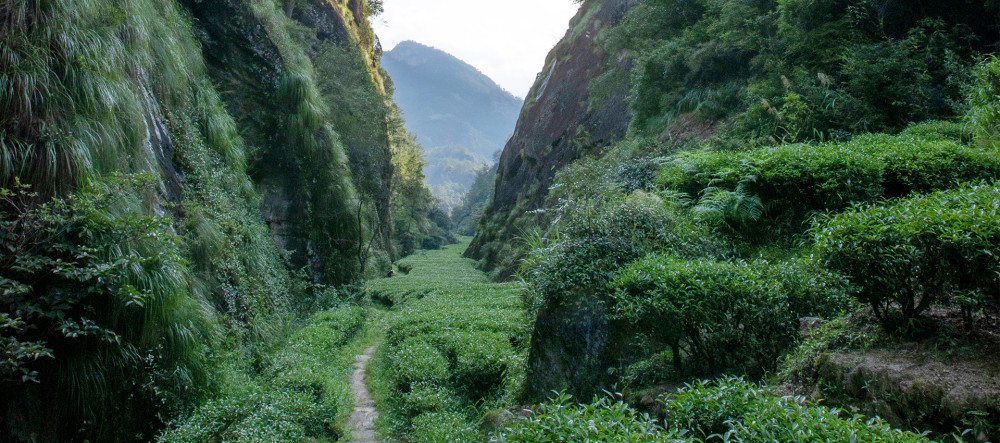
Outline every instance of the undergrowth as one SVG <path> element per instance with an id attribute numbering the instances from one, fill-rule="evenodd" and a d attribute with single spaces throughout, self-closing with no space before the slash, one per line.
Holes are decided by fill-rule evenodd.
<path id="1" fill-rule="evenodd" d="M 440 250 L 422 251 L 402 261 L 400 265 L 411 269 L 408 274 L 371 281 L 366 290 L 373 300 L 394 306 L 387 315 L 386 336 L 372 362 L 370 381 L 380 412 L 379 428 L 390 440 L 432 442 L 480 440 L 479 423 L 484 414 L 509 403 L 518 392 L 528 332 L 517 283 L 490 283 L 483 273 L 474 268 L 474 262 L 459 256 L 468 244 L 466 240 Z"/>
<path id="2" fill-rule="evenodd" d="M 768 390 L 738 378 L 724 378 L 714 381 L 700 381 L 686 385 L 675 393 L 660 400 L 663 406 L 662 420 L 632 409 L 618 398 L 607 396 L 594 399 L 593 403 L 574 404 L 567 395 L 561 394 L 532 410 L 526 419 L 512 422 L 506 429 L 493 435 L 492 442 L 576 441 L 655 442 L 774 442 L 848 441 L 853 442 L 928 442 L 921 435 L 894 429 L 881 420 L 852 416 L 839 409 L 820 406 L 799 397 L 777 397 Z"/>
<path id="3" fill-rule="evenodd" d="M 374 332 L 365 309 L 357 306 L 335 308 L 315 314 L 282 345 L 266 358 L 258 375 L 250 376 L 238 368 L 226 367 L 220 392 L 188 416 L 177 421 L 157 439 L 161 442 L 233 441 L 238 442 L 269 441 L 308 442 L 312 441 L 329 442 L 338 441 L 348 435 L 344 426 L 351 411 L 354 399 L 349 388 L 354 359 L 369 342 Z M 231 357 L 227 361 L 239 361 Z"/>

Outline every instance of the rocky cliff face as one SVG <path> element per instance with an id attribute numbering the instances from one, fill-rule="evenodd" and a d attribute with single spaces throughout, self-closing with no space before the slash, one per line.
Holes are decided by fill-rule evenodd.
<path id="1" fill-rule="evenodd" d="M 392 174 L 384 92 L 376 42 L 368 24 L 364 0 L 304 0 L 280 3 L 263 0 L 103 0 L 72 2 L 43 0 L 7 2 L 0 14 L 0 148 L 0 188 L 13 189 L 20 183 L 31 185 L 31 199 L 0 202 L 0 221 L 16 229 L 28 212 L 47 209 L 37 203 L 82 192 L 79 201 L 95 200 L 91 207 L 38 218 L 37 223 L 60 223 L 51 232 L 21 232 L 29 241 L 11 244 L 14 235 L 4 231 L 4 250 L 17 251 L 0 257 L 3 284 L 22 280 L 21 294 L 0 299 L 2 343 L 28 343 L 47 351 L 12 359 L 0 372 L 0 441 L 124 441 L 152 439 L 171 414 L 187 409 L 206 393 L 220 362 L 205 357 L 218 351 L 224 330 L 227 352 L 243 355 L 252 366 L 293 320 L 323 306 L 313 282 L 334 286 L 360 279 L 365 260 L 359 248 L 375 232 L 389 238 L 388 199 Z M 16 265 L 21 256 L 43 257 L 45 263 L 98 264 L 102 277 L 60 278 L 56 273 L 65 266 L 34 269 Z M 66 257 L 64 244 L 85 249 L 87 254 Z M 340 117 L 353 111 L 366 126 Z M 326 84 L 324 78 L 349 79 L 350 83 Z M 137 303 L 122 294 L 135 294 L 146 303 Z M 89 327 L 66 333 L 72 323 Z M 337 69 L 340 76 L 319 75 Z"/>
<path id="2" fill-rule="evenodd" d="M 521 230 L 537 223 L 545 217 L 529 212 L 545 207 L 550 187 L 557 170 L 582 156 L 600 153 L 602 149 L 625 135 L 631 116 L 626 100 L 627 90 L 625 86 L 613 87 L 609 90 L 596 92 L 594 80 L 599 76 L 628 75 L 630 64 L 626 58 L 604 53 L 596 41 L 601 30 L 618 22 L 629 9 L 630 0 L 593 0 L 585 2 L 570 24 L 568 32 L 547 57 L 546 63 L 526 99 L 513 135 L 507 143 L 499 160 L 493 203 L 485 212 L 475 239 L 466 254 L 470 257 L 483 260 L 487 268 L 494 269 L 513 252 L 504 244 L 521 234 Z M 508 268 L 500 270 L 501 275 L 510 273 Z"/>
<path id="3" fill-rule="evenodd" d="M 351 98 L 335 95 L 340 92 L 321 88 L 319 75 L 312 79 L 312 71 L 322 71 L 322 59 L 332 52 L 341 57 L 336 62 L 353 66 L 354 72 L 367 72 L 359 83 L 375 97 L 374 107 L 381 107 L 385 90 L 378 64 L 376 42 L 366 18 L 364 4 L 357 0 L 301 2 L 288 2 L 281 18 L 262 7 L 249 7 L 237 0 L 184 0 L 196 19 L 195 26 L 212 79 L 221 86 L 228 111 L 236 118 L 241 136 L 253 147 L 249 170 L 264 198 L 263 213 L 277 242 L 291 254 L 293 268 L 309 267 L 315 281 L 333 284 L 345 283 L 365 265 L 357 258 L 358 240 L 367 224 L 356 219 L 366 215 L 364 200 L 371 201 L 377 219 L 386 221 L 377 226 L 383 245 L 389 245 L 388 201 L 391 178 L 390 150 L 384 113 L 368 117 L 377 124 L 363 140 L 340 136 L 353 128 L 322 124 L 337 111 L 327 107 Z M 281 29 L 286 18 L 292 24 Z M 355 200 L 355 190 L 362 195 Z"/>

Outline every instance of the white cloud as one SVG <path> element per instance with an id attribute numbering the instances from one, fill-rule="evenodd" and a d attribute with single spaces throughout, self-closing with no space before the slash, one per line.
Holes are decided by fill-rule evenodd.
<path id="1" fill-rule="evenodd" d="M 384 14 L 373 19 L 373 25 L 386 52 L 403 40 L 411 40 L 443 50 L 476 67 L 506 89 L 518 96 L 524 97 L 541 69 L 548 52 L 566 32 L 568 24 L 579 6 L 567 0 L 384 0 Z"/>

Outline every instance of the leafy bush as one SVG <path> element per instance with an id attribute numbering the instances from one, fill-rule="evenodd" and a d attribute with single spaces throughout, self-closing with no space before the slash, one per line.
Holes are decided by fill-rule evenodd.
<path id="1" fill-rule="evenodd" d="M 590 404 L 570 404 L 571 395 L 560 394 L 546 403 L 539 405 L 530 411 L 531 415 L 524 420 L 514 422 L 512 426 L 494 436 L 490 441 L 501 442 L 523 442 L 528 443 L 558 441 L 583 442 L 611 441 L 618 442 L 683 442 L 688 440 L 679 437 L 680 433 L 666 431 L 652 418 L 648 414 L 639 412 L 624 403 L 619 399 L 612 399 L 608 396 L 597 398 Z"/>
<path id="2" fill-rule="evenodd" d="M 768 391 L 738 378 L 729 378 L 711 382 L 703 381 L 688 385 L 664 400 L 665 424 L 672 430 L 687 430 L 686 436 L 696 439 L 721 439 L 725 441 L 768 442 L 778 441 L 789 442 L 841 441 L 880 442 L 916 442 L 929 441 L 918 435 L 894 429 L 880 419 L 863 420 L 859 417 L 844 417 L 845 413 L 837 409 L 811 405 L 802 397 L 776 397 Z"/>
<path id="3" fill-rule="evenodd" d="M 967 124 L 957 122 L 945 121 L 926 121 L 912 124 L 899 134 L 917 139 L 934 140 L 947 140 L 967 144 L 971 142 L 974 134 Z"/>
<path id="4" fill-rule="evenodd" d="M 751 265 L 759 280 L 780 286 L 780 291 L 787 300 L 789 310 L 795 318 L 811 317 L 832 318 L 849 309 L 852 301 L 853 289 L 845 277 L 827 270 L 820 261 L 809 258 L 797 258 L 773 263 L 762 260 L 756 261 Z"/>
<path id="5" fill-rule="evenodd" d="M 393 406 L 404 417 L 412 419 L 420 415 L 435 411 L 454 411 L 461 410 L 462 406 L 459 395 L 449 388 L 438 382 L 421 380 L 410 385 L 409 391 L 402 395 L 401 401 L 395 402 Z"/>
<path id="6" fill-rule="evenodd" d="M 898 320 L 909 321 L 936 302 L 942 301 L 962 306 L 967 324 L 971 326 L 973 310 L 988 302 L 999 302 L 1000 258 L 1000 187 L 996 184 L 979 184 L 941 191 L 884 206 L 866 206 L 837 215 L 815 225 L 815 240 L 827 266 L 850 277 L 853 283 L 859 286 L 859 299 L 871 305 L 878 319 L 888 323 Z"/>
<path id="7" fill-rule="evenodd" d="M 591 404 L 571 404 L 568 396 L 561 394 L 534 408 L 526 419 L 515 422 L 504 431 L 493 436 L 492 441 L 507 442 L 569 441 L 574 442 L 608 441 L 623 442 L 698 442 L 706 441 L 785 442 L 844 441 L 873 442 L 923 442 L 930 441 L 916 434 L 892 428 L 880 419 L 865 420 L 860 417 L 851 417 L 837 409 L 813 405 L 800 397 L 777 397 L 767 390 L 738 378 L 725 378 L 714 381 L 702 381 L 690 384 L 662 400 L 665 419 L 662 425 L 648 415 L 636 411 L 619 400 L 608 397 L 596 398 Z"/>
<path id="8" fill-rule="evenodd" d="M 810 217 L 817 212 L 841 210 L 854 204 L 904 196 L 913 192 L 924 192 L 952 187 L 959 182 L 987 179 L 1000 174 L 1000 156 L 997 152 L 963 145 L 954 139 L 954 127 L 940 125 L 916 127 L 898 136 L 878 135 L 858 136 L 849 142 L 814 145 L 794 144 L 738 152 L 720 151 L 698 151 L 681 153 L 673 157 L 659 173 L 658 182 L 664 188 L 702 197 L 698 205 L 703 205 L 723 191 L 734 192 L 759 199 L 764 208 L 761 219 L 769 224 L 772 231 L 796 234 L 804 232 Z M 728 221 L 732 229 L 751 239 L 760 231 L 745 227 L 748 218 Z"/>
<path id="9" fill-rule="evenodd" d="M 562 299 L 570 300 L 577 295 L 605 291 L 607 283 L 618 269 L 639 257 L 653 251 L 669 251 L 680 256 L 691 257 L 714 252 L 716 248 L 721 249 L 706 228 L 698 225 L 658 197 L 640 191 L 625 199 L 605 203 L 595 202 L 575 203 L 566 208 L 552 235 L 554 240 L 533 252 L 522 266 L 524 276 L 531 281 L 532 292 L 526 293 L 529 310 L 537 309 L 542 302 L 556 302 Z"/>
<path id="10" fill-rule="evenodd" d="M 95 183 L 66 198 L 44 201 L 25 185 L 0 192 L 0 293 L 0 378 L 7 400 L 1 417 L 10 430 L 38 427 L 42 421 L 56 417 L 68 426 L 111 439 L 125 434 L 148 433 L 158 414 L 172 412 L 199 398 L 207 382 L 205 347 L 214 337 L 212 319 L 191 287 L 192 279 L 167 218 L 145 214 L 144 203 L 133 197 L 150 191 L 150 177 L 119 177 L 107 183 Z M 8 406 L 37 408 L 37 417 L 25 417 Z M 114 417 L 116 426 L 90 426 L 86 423 L 107 423 Z"/>
<path id="11" fill-rule="evenodd" d="M 977 135 L 994 143 L 1000 134 L 1000 59 L 994 56 L 978 66 L 974 73 L 975 81 L 971 98 L 971 108 L 968 117 Z"/>
<path id="12" fill-rule="evenodd" d="M 305 442 L 343 437 L 341 425 L 353 400 L 347 384 L 356 350 L 349 346 L 366 320 L 365 309 L 355 306 L 336 308 L 315 314 L 272 354 L 267 356 L 258 375 L 253 378 L 232 370 L 223 372 L 222 386 L 215 397 L 200 406 L 159 436 L 158 441 L 166 443 L 171 442 L 235 441 L 243 442 L 264 441 L 288 441 Z"/>
<path id="13" fill-rule="evenodd" d="M 432 443 L 472 442 L 481 440 L 481 436 L 475 426 L 470 423 L 464 414 L 457 412 L 427 412 L 413 418 L 413 434 L 419 436 L 419 441 L 423 442 Z"/>
<path id="14" fill-rule="evenodd" d="M 393 358 L 394 372 L 399 388 L 405 392 L 409 390 L 411 385 L 416 382 L 431 383 L 439 383 L 448 378 L 448 362 L 442 354 L 434 347 L 429 344 L 421 337 L 413 337 L 404 341 L 396 347 Z"/>
<path id="15" fill-rule="evenodd" d="M 705 259 L 685 260 L 666 255 L 653 254 L 632 264 L 620 271 L 610 285 L 615 291 L 613 297 L 615 315 L 630 322 L 668 346 L 672 353 L 675 370 L 691 373 L 706 373 L 738 370 L 756 376 L 775 367 L 778 357 L 788 350 L 797 338 L 797 317 L 790 310 L 787 296 L 782 293 L 780 285 L 765 280 L 746 263 L 728 263 Z"/>

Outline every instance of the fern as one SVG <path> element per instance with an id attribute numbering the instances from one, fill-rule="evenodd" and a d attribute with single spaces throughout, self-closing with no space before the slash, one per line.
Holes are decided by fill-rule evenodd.
<path id="1" fill-rule="evenodd" d="M 707 219 L 731 225 L 743 225 L 758 220 L 764 215 L 765 207 L 760 197 L 749 193 L 747 189 L 747 184 L 756 182 L 756 177 L 752 175 L 747 175 L 740 180 L 734 190 L 712 185 L 703 190 L 697 204 L 692 208 L 693 212 Z"/>

